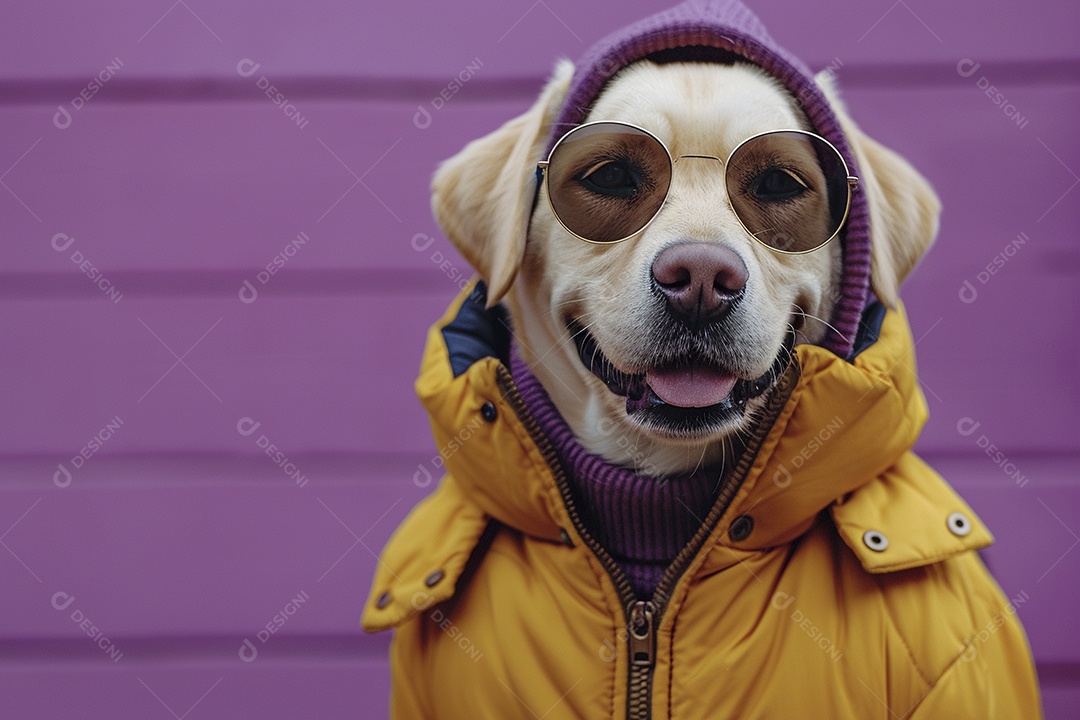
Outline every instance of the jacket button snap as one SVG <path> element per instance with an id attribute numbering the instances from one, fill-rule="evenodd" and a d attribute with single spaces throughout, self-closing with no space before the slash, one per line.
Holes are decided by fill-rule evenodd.
<path id="1" fill-rule="evenodd" d="M 389 605 L 391 601 L 392 597 L 389 592 L 384 592 L 380 594 L 375 603 L 375 607 L 378 609 L 382 609 Z"/>
<path id="2" fill-rule="evenodd" d="M 747 515 L 740 515 L 733 520 L 728 533 L 731 540 L 735 542 L 740 542 L 747 539 L 752 532 L 754 525 L 753 519 Z"/>
<path id="3" fill-rule="evenodd" d="M 971 532 L 972 524 L 965 514 L 958 512 L 954 512 L 949 515 L 947 519 L 947 527 L 955 536 L 962 537 L 967 535 Z"/>
<path id="4" fill-rule="evenodd" d="M 863 538 L 864 544 L 870 549 L 876 552 L 884 551 L 888 547 L 889 542 L 886 536 L 881 532 L 874 530 L 869 530 L 864 533 Z"/>
<path id="5" fill-rule="evenodd" d="M 497 411 L 495 405 L 491 402 L 485 402 L 481 408 L 481 414 L 484 420 L 492 424 L 497 418 Z"/>
<path id="6" fill-rule="evenodd" d="M 429 574 L 425 579 L 425 585 L 428 587 L 432 587 L 440 582 L 444 576 L 444 570 L 438 569 Z"/>

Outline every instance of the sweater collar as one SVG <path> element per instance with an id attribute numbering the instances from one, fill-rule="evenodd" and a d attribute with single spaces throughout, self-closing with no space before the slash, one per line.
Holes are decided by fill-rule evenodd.
<path id="1" fill-rule="evenodd" d="M 703 468 L 681 475 L 657 477 L 612 464 L 582 447 L 540 383 L 517 353 L 511 350 L 511 373 L 520 396 L 559 458 L 585 527 L 624 569 L 639 597 L 649 597 L 666 569 L 699 528 L 715 502 L 723 478 L 724 466 Z"/>

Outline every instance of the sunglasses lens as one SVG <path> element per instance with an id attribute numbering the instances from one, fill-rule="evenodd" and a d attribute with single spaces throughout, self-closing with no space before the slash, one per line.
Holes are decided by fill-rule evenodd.
<path id="1" fill-rule="evenodd" d="M 609 243 L 624 240 L 644 228 L 658 212 L 667 194 L 671 176 L 671 159 L 660 142 L 644 131 L 617 123 L 597 123 L 579 127 L 564 136 L 552 151 L 548 167 L 548 192 L 553 211 L 563 225 L 572 233 L 590 242 Z"/>
<path id="2" fill-rule="evenodd" d="M 729 160 L 726 175 L 727 189 L 732 206 L 745 228 L 765 245 L 782 252 L 801 253 L 821 247 L 837 234 L 847 215 L 850 198 L 846 167 L 838 151 L 822 138 L 801 132 L 779 131 L 754 137 L 738 147 Z"/>

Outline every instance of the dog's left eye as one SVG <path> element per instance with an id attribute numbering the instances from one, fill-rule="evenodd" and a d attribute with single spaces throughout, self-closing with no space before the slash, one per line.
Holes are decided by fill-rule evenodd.
<path id="1" fill-rule="evenodd" d="M 609 160 L 593 166 L 583 173 L 578 181 L 590 192 L 613 197 L 624 198 L 630 198 L 637 194 L 639 187 L 639 182 L 633 169 L 623 161 Z"/>
<path id="2" fill-rule="evenodd" d="M 764 202 L 775 202 L 793 199 L 809 189 L 808 185 L 792 171 L 778 167 L 771 167 L 759 174 L 751 183 L 750 191 L 755 198 Z"/>

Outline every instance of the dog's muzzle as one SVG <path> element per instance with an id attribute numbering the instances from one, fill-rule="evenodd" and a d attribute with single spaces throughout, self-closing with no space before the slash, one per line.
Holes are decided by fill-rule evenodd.
<path id="1" fill-rule="evenodd" d="M 794 332 L 789 332 L 769 369 L 759 377 L 751 380 L 736 377 L 720 368 L 690 358 L 639 374 L 631 374 L 618 370 L 604 354 L 591 334 L 575 320 L 568 327 L 577 347 L 581 361 L 612 393 L 626 398 L 626 415 L 677 434 L 695 434 L 740 419 L 750 401 L 766 393 L 783 374 L 791 360 L 795 337 Z"/>

